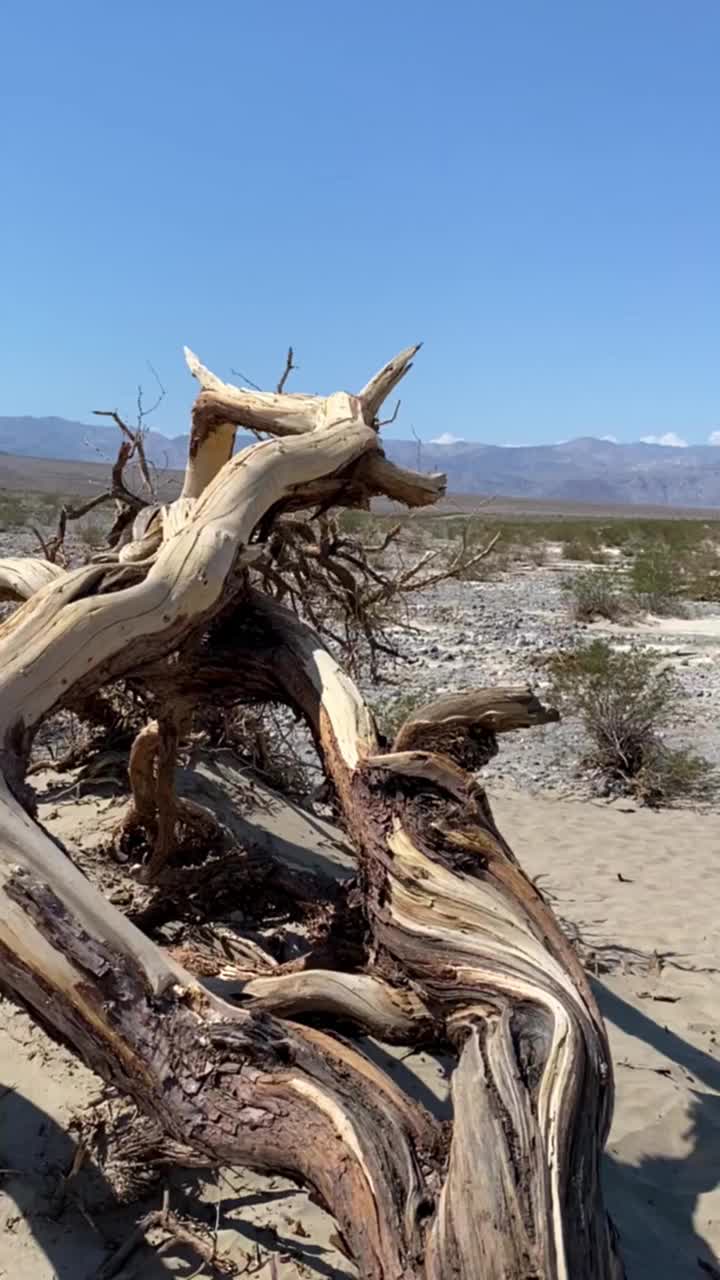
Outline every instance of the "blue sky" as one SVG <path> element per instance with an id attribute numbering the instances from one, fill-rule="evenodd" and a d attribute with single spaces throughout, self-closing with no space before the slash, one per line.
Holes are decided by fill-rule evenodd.
<path id="1" fill-rule="evenodd" d="M 295 0 L 152 0 L 152 4 L 4 0 L 0 85 L 4 189 L 0 207 L 0 414 L 54 414 L 86 420 L 94 407 L 130 409 L 151 359 L 168 390 L 154 425 L 171 435 L 185 430 L 193 386 L 181 360 L 183 342 L 224 377 L 234 365 L 263 386 L 275 382 L 289 341 L 297 350 L 296 390 L 356 389 L 389 354 L 415 340 L 426 344 L 406 385 L 395 435 L 447 433 L 499 443 L 551 441 L 581 434 L 612 434 L 622 440 L 669 433 L 697 443 L 720 428 L 720 6 L 716 0 L 510 0 L 486 2 Z"/>

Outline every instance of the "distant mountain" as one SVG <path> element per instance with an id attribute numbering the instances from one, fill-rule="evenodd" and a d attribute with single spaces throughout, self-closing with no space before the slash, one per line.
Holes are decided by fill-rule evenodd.
<path id="1" fill-rule="evenodd" d="M 87 462 L 111 462 L 116 458 L 120 436 L 118 428 L 113 425 L 85 424 L 57 417 L 39 418 L 27 416 L 23 417 L 0 417 L 0 452 L 21 456 Z M 146 439 L 147 455 L 157 464 L 173 469 L 184 467 L 187 454 L 188 436 L 168 437 L 150 430 Z"/>
<path id="2" fill-rule="evenodd" d="M 559 444 L 508 448 L 459 440 L 444 444 L 387 439 L 385 445 L 388 456 L 401 465 L 428 471 L 446 471 L 450 493 L 485 494 L 564 501 L 702 507 L 720 506 L 720 448 L 709 446 L 674 447 L 643 443 L 625 444 L 585 437 Z M 83 424 L 60 418 L 0 417 L 0 452 L 22 456 L 84 462 L 113 460 L 118 449 L 118 432 L 114 426 Z M 151 430 L 145 440 L 149 458 L 162 468 L 183 469 L 187 455 L 188 436 L 167 437 Z M 239 447 L 251 442 L 252 437 L 244 435 L 238 438 Z"/>
<path id="3" fill-rule="evenodd" d="M 455 442 L 449 445 L 422 444 L 420 455 L 423 470 L 442 470 L 447 473 L 449 491 L 459 493 L 480 493 L 529 498 L 600 503 L 710 507 L 720 505 L 720 448 L 711 446 L 674 447 L 643 443 L 623 444 L 587 437 L 558 444 L 507 448 L 470 442 Z M 417 442 L 391 441 L 386 447 L 391 457 L 404 466 L 418 466 Z"/>

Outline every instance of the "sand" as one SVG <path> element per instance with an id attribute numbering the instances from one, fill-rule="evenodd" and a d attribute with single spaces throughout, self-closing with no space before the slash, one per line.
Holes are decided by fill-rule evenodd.
<path id="1" fill-rule="evenodd" d="M 620 1230 L 629 1280 L 699 1280 L 720 1265 L 720 1052 L 717 1011 L 720 964 L 720 816 L 639 810 L 629 803 L 603 804 L 550 799 L 507 789 L 491 796 L 499 824 L 528 871 L 552 897 L 557 912 L 579 930 L 609 1029 L 617 1080 L 616 1113 L 604 1170 L 608 1204 Z M 100 1171 L 85 1168 L 68 1186 L 63 1204 L 61 1175 L 70 1168 L 74 1146 L 67 1127 L 103 1092 L 101 1082 L 6 1002 L 0 1005 L 0 1166 L 19 1172 L 0 1174 L 0 1277 L 16 1280 L 92 1280 L 111 1243 L 123 1239 L 141 1212 L 158 1204 L 157 1188 L 144 1205 L 114 1206 Z M 273 1253 L 278 1277 L 352 1277 L 355 1270 L 332 1245 L 333 1222 L 286 1178 L 263 1178 L 244 1170 L 223 1170 L 216 1179 L 177 1170 L 170 1179 L 171 1204 L 219 1226 L 218 1243 L 245 1273 L 268 1277 Z M 279 822 L 277 806 L 265 803 L 248 819 L 264 839 L 280 841 L 288 857 L 298 859 L 304 849 L 347 868 L 347 849 L 327 826 L 297 811 Z M 386 1062 L 392 1057 L 397 1080 L 440 1114 L 447 1114 L 447 1063 L 366 1043 L 369 1052 Z M 98 838 L 117 815 L 113 804 L 71 796 L 43 807 L 43 817 L 62 835 L 79 832 L 86 842 Z M 143 1246 L 119 1274 L 122 1280 L 190 1276 L 199 1258 L 173 1244 L 163 1255 Z"/>
<path id="2" fill-rule="evenodd" d="M 717 1266 L 720 1249 L 720 1021 L 717 1016 L 720 975 L 720 816 L 674 811 L 653 812 L 630 805 L 568 802 L 507 791 L 494 798 L 496 819 L 529 873 L 553 896 L 556 912 L 578 925 L 597 957 L 596 993 L 608 1026 L 616 1074 L 616 1109 L 605 1169 L 608 1207 L 619 1225 L 629 1280 L 683 1280 L 704 1275 L 698 1260 Z"/>

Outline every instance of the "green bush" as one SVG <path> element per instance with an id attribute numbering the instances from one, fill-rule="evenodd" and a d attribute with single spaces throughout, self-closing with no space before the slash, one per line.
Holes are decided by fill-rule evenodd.
<path id="1" fill-rule="evenodd" d="M 659 742 L 647 752 L 645 761 L 635 780 L 634 792 L 647 806 L 658 807 L 688 800 L 708 803 L 716 798 L 720 781 L 716 770 L 707 759 L 685 748 L 670 748 L 666 744 Z"/>
<path id="2" fill-rule="evenodd" d="M 633 591 L 646 607 L 657 613 L 666 613 L 672 611 L 674 603 L 682 593 L 686 567 L 685 560 L 662 540 L 646 545 L 635 557 L 631 571 L 631 580 Z"/>
<path id="3" fill-rule="evenodd" d="M 564 581 L 562 585 L 571 594 L 571 609 L 574 620 L 589 622 L 599 618 L 617 621 L 627 617 L 632 611 L 632 605 L 625 592 L 622 577 L 616 570 L 598 568 L 579 572 Z"/>
<path id="4" fill-rule="evenodd" d="M 78 527 L 78 536 L 89 548 L 96 548 L 102 545 L 105 540 L 105 530 L 98 522 L 92 521 L 88 521 Z"/>
<path id="5" fill-rule="evenodd" d="M 11 492 L 7 492 L 0 495 L 0 525 L 5 528 L 25 524 L 30 516 L 30 511 L 25 499 L 25 495 L 19 495 Z"/>
<path id="6" fill-rule="evenodd" d="M 548 560 L 548 549 L 545 541 L 541 540 L 534 543 L 529 547 L 528 556 L 531 562 L 539 567 L 545 565 Z"/>
<path id="7" fill-rule="evenodd" d="M 427 692 L 409 691 L 403 694 L 399 694 L 377 701 L 372 708 L 379 728 L 389 742 L 393 741 L 402 725 L 419 707 L 428 702 Z"/>
<path id="8" fill-rule="evenodd" d="M 338 522 L 340 529 L 344 532 L 355 532 L 360 529 L 364 529 L 368 523 L 368 516 L 366 512 L 349 509 L 344 509 L 338 515 Z"/>
<path id="9" fill-rule="evenodd" d="M 599 530 L 580 535 L 574 534 L 565 537 L 563 541 L 563 558 L 567 560 L 600 564 L 604 563 L 606 559 L 599 536 Z"/>
<path id="10" fill-rule="evenodd" d="M 579 716 L 592 746 L 585 761 L 599 771 L 610 791 L 630 792 L 649 805 L 670 804 L 682 799 L 706 800 L 716 793 L 718 784 L 717 772 L 705 759 L 686 750 L 668 748 L 660 736 L 661 730 L 668 727 L 680 706 L 680 692 L 672 674 L 661 667 L 658 655 L 643 650 L 615 651 L 605 641 L 597 640 L 588 645 L 554 655 L 547 662 L 553 694 L 563 709 Z"/>
<path id="11" fill-rule="evenodd" d="M 686 570 L 685 593 L 689 599 L 696 601 L 720 602 L 720 558 L 716 544 L 706 542 L 689 557 Z"/>

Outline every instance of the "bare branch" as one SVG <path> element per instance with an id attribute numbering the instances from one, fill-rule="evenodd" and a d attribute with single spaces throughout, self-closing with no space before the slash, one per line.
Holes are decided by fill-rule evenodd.
<path id="1" fill-rule="evenodd" d="M 433 748 L 437 750 L 445 735 L 466 734 L 469 727 L 502 734 L 529 727 L 557 722 L 560 718 L 556 709 L 545 707 L 529 687 L 514 686 L 505 688 L 475 689 L 456 694 L 445 695 L 422 707 L 416 709 L 400 728 L 393 743 L 393 752 L 413 751 Z"/>
<path id="2" fill-rule="evenodd" d="M 150 474 L 144 448 L 144 429 L 141 424 L 134 430 L 128 426 L 116 410 L 93 410 L 94 415 L 110 417 L 114 421 L 126 438 L 131 448 L 123 460 L 123 466 L 137 453 L 138 463 L 144 482 L 149 493 L 154 494 L 154 486 Z M 142 416 L 141 401 L 142 390 L 138 387 L 138 413 Z"/>
<path id="3" fill-rule="evenodd" d="M 392 414 L 389 418 L 382 420 L 378 422 L 378 428 L 382 428 L 384 426 L 393 424 L 396 421 L 401 404 L 401 400 L 398 399 Z"/>
<path id="4" fill-rule="evenodd" d="M 43 554 L 44 559 L 51 563 L 54 563 L 54 557 L 51 553 L 48 544 L 39 530 L 35 525 L 30 525 L 29 527 L 31 531 L 37 539 Z"/>
<path id="5" fill-rule="evenodd" d="M 143 406 L 143 389 L 141 385 L 138 386 L 137 408 L 138 414 L 138 427 L 142 426 L 145 419 L 154 413 L 159 407 L 166 395 L 166 390 L 153 364 L 148 360 L 147 365 L 155 380 L 158 390 L 157 396 L 150 408 L 146 409 Z"/>
<path id="6" fill-rule="evenodd" d="M 297 370 L 299 366 L 294 363 L 294 353 L 291 345 L 288 350 L 285 367 L 276 389 L 279 395 L 284 391 L 285 385 L 289 376 L 292 371 Z"/>
<path id="7" fill-rule="evenodd" d="M 392 463 L 383 454 L 375 454 L 362 462 L 362 473 L 371 491 L 382 494 L 405 505 L 413 507 L 432 505 L 445 495 L 447 484 L 447 476 L 442 473 L 426 474 L 400 467 Z"/>
<path id="8" fill-rule="evenodd" d="M 391 360 L 376 374 L 370 380 L 360 392 L 359 397 L 363 404 L 363 411 L 366 421 L 374 423 L 381 405 L 400 381 L 411 370 L 413 358 L 420 349 L 422 344 L 417 344 L 404 350 Z"/>
<path id="9" fill-rule="evenodd" d="M 202 392 L 196 400 L 193 412 L 193 435 L 197 436 L 222 427 L 241 427 L 278 436 L 300 435 L 315 429 L 323 420 L 327 399 L 319 396 L 281 394 L 240 388 L 224 382 L 209 370 L 189 348 L 185 347 L 185 359 L 190 371 L 200 384 Z"/>
<path id="10" fill-rule="evenodd" d="M 243 385 L 251 388 L 259 392 L 262 392 L 262 388 L 241 371 L 231 368 L 231 373 L 240 379 Z"/>
<path id="11" fill-rule="evenodd" d="M 292 1017 L 310 1013 L 324 1012 L 356 1022 L 372 1034 L 392 1042 L 406 1043 L 422 1039 L 432 1024 L 429 1010 L 422 1000 L 411 992 L 394 988 L 377 977 L 364 974 L 333 973 L 326 970 L 307 969 L 293 974 L 264 975 L 239 982 L 233 993 L 241 996 L 251 1008 Z"/>
<path id="12" fill-rule="evenodd" d="M 94 416 L 103 416 L 111 418 L 134 447 L 135 442 L 135 432 L 122 418 L 117 410 L 93 410 Z"/>

